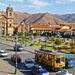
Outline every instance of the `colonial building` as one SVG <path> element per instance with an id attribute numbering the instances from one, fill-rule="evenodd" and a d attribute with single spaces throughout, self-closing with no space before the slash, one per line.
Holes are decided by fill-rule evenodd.
<path id="1" fill-rule="evenodd" d="M 55 28 L 52 28 L 48 25 L 30 25 L 30 32 L 34 33 L 37 32 L 43 33 L 46 32 L 55 31 Z"/>
<path id="2" fill-rule="evenodd" d="M 18 24 L 17 31 L 17 32 L 28 33 L 30 30 L 29 25 L 27 25 L 24 23 L 19 25 Z"/>
<path id="3" fill-rule="evenodd" d="M 64 26 L 69 29 L 75 29 L 75 23 L 62 23 L 64 24 L 60 24 L 60 26 Z"/>
<path id="4" fill-rule="evenodd" d="M 31 32 L 33 33 L 38 32 L 42 33 L 45 32 L 57 32 L 58 34 L 58 32 L 62 33 L 60 32 L 65 33 L 69 33 L 75 35 L 75 23 L 66 23 L 58 25 L 27 25 L 23 23 L 20 25 L 14 24 L 14 13 L 13 9 L 10 5 L 6 8 L 6 12 L 4 12 L 0 13 L 0 35 L 6 35 L 4 36 L 9 35 L 10 35 L 10 36 L 15 33 L 17 34 L 17 32 L 21 32 L 25 33 L 26 31 L 26 33 Z"/>
<path id="5" fill-rule="evenodd" d="M 14 30 L 13 26 L 14 27 L 13 23 L 14 19 L 14 15 L 13 8 L 9 5 L 6 10 L 6 12 L 4 12 L 0 13 L 0 35 L 6 35 L 4 36 L 8 35 L 12 35 L 14 31 Z"/>

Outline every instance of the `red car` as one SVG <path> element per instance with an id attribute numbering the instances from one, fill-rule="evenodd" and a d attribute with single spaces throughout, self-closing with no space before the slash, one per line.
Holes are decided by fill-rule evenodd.
<path id="1" fill-rule="evenodd" d="M 17 63 L 21 63 L 21 57 L 18 55 L 15 54 L 11 56 L 11 61 L 16 62 L 16 58 L 17 59 Z"/>

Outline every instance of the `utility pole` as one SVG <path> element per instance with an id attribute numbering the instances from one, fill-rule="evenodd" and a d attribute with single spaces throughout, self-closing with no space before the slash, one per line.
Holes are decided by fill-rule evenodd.
<path id="1" fill-rule="evenodd" d="M 15 53 L 16 57 L 15 69 L 15 75 L 17 75 L 17 36 L 15 42 L 16 49 Z"/>

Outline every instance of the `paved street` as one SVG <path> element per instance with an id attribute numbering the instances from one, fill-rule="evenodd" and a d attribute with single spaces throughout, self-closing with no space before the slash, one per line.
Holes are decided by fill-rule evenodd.
<path id="1" fill-rule="evenodd" d="M 11 55 L 15 53 L 13 49 L 13 47 L 10 47 L 9 45 L 4 45 L 4 44 L 0 43 L 0 49 L 6 49 L 6 50 L 9 53 L 9 56 L 5 58 L 0 58 L 0 61 L 1 61 L 0 64 L 1 66 L 0 66 L 0 75 L 2 75 L 2 74 L 5 75 L 4 73 L 6 72 L 6 73 L 9 73 L 7 75 L 13 75 L 14 72 L 14 69 L 15 69 L 15 64 L 11 62 L 10 57 L 11 57 Z M 25 50 L 21 52 L 18 52 L 18 54 L 21 56 L 22 59 L 22 63 L 18 64 L 18 67 L 17 67 L 20 72 L 23 73 L 21 75 L 24 74 L 24 75 L 31 75 L 31 71 L 30 70 L 25 69 L 25 67 L 24 67 L 24 61 L 26 58 L 30 58 L 34 60 L 35 55 L 33 53 L 35 49 L 38 49 L 33 47 L 27 46 L 24 47 Z M 67 69 L 69 72 L 72 73 L 73 75 L 75 75 L 75 67 L 74 68 Z M 50 75 L 55 75 L 55 73 L 52 72 L 50 72 Z M 12 45 L 14 45 L 14 43 L 10 42 Z M 6 43 L 6 44 L 9 44 L 9 43 Z M 11 68 L 11 71 L 9 70 Z M 6 68 L 4 68 L 5 66 Z M 6 71 L 5 69 L 7 69 Z M 2 41 L 5 42 L 5 41 Z M 2 65 L 4 65 L 2 66 Z M 1 62 L 2 62 L 2 63 Z M 3 68 L 2 67 L 3 67 Z M 19 73 L 19 72 L 18 73 Z"/>
<path id="2" fill-rule="evenodd" d="M 24 66 L 24 60 L 27 58 L 35 59 L 33 57 L 35 56 L 30 54 L 32 53 L 24 52 L 22 53 L 17 53 L 21 56 L 22 60 L 22 63 L 18 63 L 17 67 L 19 71 L 25 75 L 31 75 L 31 71 L 26 69 Z M 6 62 L 8 62 L 8 64 L 9 64 L 14 67 L 15 67 L 15 63 L 14 63 L 10 60 L 10 56 L 7 56 L 9 57 L 2 59 Z"/>
<path id="3" fill-rule="evenodd" d="M 34 52 L 35 48 L 27 46 L 25 47 L 25 51 L 20 52 L 16 52 L 21 56 L 22 60 L 22 63 L 19 63 L 17 67 L 18 69 L 22 74 L 20 75 L 24 74 L 25 75 L 31 75 L 31 71 L 26 69 L 24 66 L 24 61 L 26 58 L 30 58 L 34 60 L 34 54 L 30 52 Z M 13 49 L 14 48 L 7 45 L 3 45 L 5 44 L 0 43 L 0 49 L 6 49 L 6 50 L 9 54 L 9 56 L 4 58 L 0 58 L 1 62 L 2 60 L 4 64 L 2 64 L 6 66 L 6 64 L 8 64 L 7 69 L 7 71 L 3 70 L 5 72 L 8 72 L 8 75 L 13 75 L 15 68 L 15 64 L 11 62 L 10 58 L 11 56 L 11 55 L 15 53 Z M 13 68 L 10 72 L 9 68 L 11 67 L 12 68 L 13 66 Z M 55 75 L 53 73 L 49 75 Z M 29 52 L 27 52 L 28 49 Z M 1 67 L 0 70 L 2 70 Z M 2 74 L 5 75 L 4 73 Z M 10 64 L 10 67 L 9 66 Z M 5 67 L 5 69 L 6 69 L 6 68 Z M 18 71 L 18 73 L 19 73 L 19 72 Z M 12 74 L 9 74 L 10 73 Z M 1 75 L 1 74 L 0 73 L 0 75 Z"/>
<path id="4" fill-rule="evenodd" d="M 10 58 L 12 54 L 14 54 L 15 53 L 13 49 L 14 48 L 0 43 L 0 49 L 6 49 L 6 50 L 8 53 L 9 54 L 8 57 L 3 57 L 5 58 L 1 57 L 0 58 L 0 66 L 1 64 L 0 69 L 0 75 L 5 75 L 5 73 L 9 73 L 6 75 L 13 75 L 15 70 L 15 63 L 11 62 Z M 30 53 L 26 51 L 21 51 L 23 52 L 16 52 L 21 56 L 22 60 L 22 63 L 19 63 L 17 67 L 19 71 L 18 70 L 18 75 L 23 75 L 24 74 L 25 75 L 31 75 L 31 71 L 30 70 L 26 70 L 24 66 L 24 61 L 26 58 L 30 58 L 34 59 L 34 54 Z M 4 67 L 5 67 L 5 68 L 4 69 Z M 20 71 L 22 72 L 19 72 Z M 21 74 L 21 73 L 22 73 L 22 74 Z"/>
<path id="5" fill-rule="evenodd" d="M 9 55 L 9 56 L 7 57 L 3 57 L 5 58 L 1 57 L 0 58 L 0 75 L 14 75 L 15 69 L 15 67 L 11 65 L 10 65 L 8 61 L 5 61 L 9 58 L 8 57 L 10 57 L 10 54 L 12 54 L 14 53 L 10 50 L 14 50 L 12 49 L 14 48 L 6 45 L 4 45 L 0 43 L 0 49 L 7 49 L 7 51 Z M 21 72 L 20 73 L 18 69 L 18 75 L 23 75 Z M 8 52 L 8 50 L 9 50 L 9 51 Z"/>

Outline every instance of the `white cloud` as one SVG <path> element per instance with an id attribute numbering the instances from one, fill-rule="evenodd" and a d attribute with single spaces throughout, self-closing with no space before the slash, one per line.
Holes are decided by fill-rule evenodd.
<path id="1" fill-rule="evenodd" d="M 28 6 L 28 7 L 34 9 L 40 9 L 45 6 L 51 5 L 52 4 L 44 1 L 38 0 L 26 0 L 32 3 L 33 4 Z"/>
<path id="2" fill-rule="evenodd" d="M 33 0 L 33 4 L 40 6 L 44 6 L 51 5 L 49 3 L 40 1 L 39 0 L 35 0 L 34 2 Z"/>
<path id="3" fill-rule="evenodd" d="M 30 5 L 27 7 L 34 9 L 40 9 L 40 7 L 34 5 Z"/>
<path id="4" fill-rule="evenodd" d="M 75 0 L 56 0 L 56 3 L 70 3 L 75 2 Z"/>
<path id="5" fill-rule="evenodd" d="M 0 2 L 0 6 L 2 6 L 6 7 L 7 5 L 3 3 Z"/>
<path id="6" fill-rule="evenodd" d="M 27 0 L 33 3 L 34 5 L 39 6 L 47 6 L 51 4 L 51 3 L 46 2 L 38 0 Z"/>
<path id="7" fill-rule="evenodd" d="M 23 2 L 25 0 L 10 0 L 8 1 L 19 2 Z"/>

